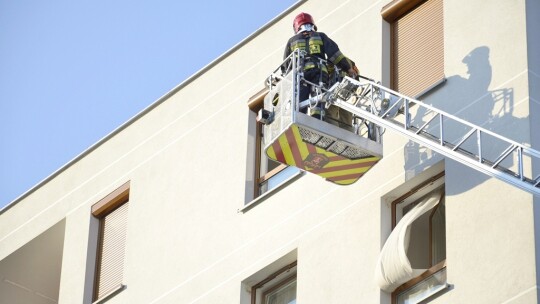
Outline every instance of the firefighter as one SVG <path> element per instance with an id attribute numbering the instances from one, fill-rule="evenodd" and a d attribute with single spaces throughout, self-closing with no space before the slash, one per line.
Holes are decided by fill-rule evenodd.
<path id="1" fill-rule="evenodd" d="M 305 51 L 306 55 L 303 68 L 304 74 L 304 79 L 316 84 L 322 83 L 327 84 L 328 80 L 328 68 L 325 64 L 321 64 L 319 59 L 324 59 L 334 64 L 347 73 L 350 77 L 357 78 L 357 71 L 351 61 L 341 53 L 337 44 L 324 33 L 318 32 L 313 18 L 310 14 L 304 13 L 300 13 L 294 18 L 293 27 L 295 35 L 288 40 L 284 54 L 284 60 L 293 52 L 298 49 Z M 301 83 L 299 95 L 301 101 L 308 99 L 312 90 L 312 86 L 306 83 Z M 319 103 L 316 108 L 311 108 L 308 114 L 319 119 L 323 114 L 323 110 Z M 306 113 L 306 109 L 301 111 Z"/>
<path id="2" fill-rule="evenodd" d="M 329 123 L 354 133 L 353 120 L 353 114 L 350 112 L 334 105 L 329 105 L 325 112 L 324 120 Z M 357 80 L 358 80 L 359 71 L 354 62 L 348 58 L 345 58 L 349 63 L 352 67 L 354 73 L 348 73 L 342 70 L 338 76 L 338 82 L 345 76 L 349 76 Z M 329 72 L 330 76 L 334 71 L 333 64 L 330 63 L 328 67 Z M 352 97 L 349 102 L 354 102 Z"/>

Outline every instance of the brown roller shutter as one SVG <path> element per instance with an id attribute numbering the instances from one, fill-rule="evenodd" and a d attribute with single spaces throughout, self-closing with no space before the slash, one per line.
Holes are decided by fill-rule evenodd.
<path id="1" fill-rule="evenodd" d="M 99 299 L 123 283 L 123 276 L 125 249 L 127 230 L 127 225 L 128 203 L 126 202 L 116 209 L 101 219 L 101 229 L 98 253 L 98 257 L 95 295 L 94 296 L 95 300 Z"/>
<path id="2" fill-rule="evenodd" d="M 392 64 L 393 72 L 392 87 L 397 91 L 408 96 L 415 96 L 435 83 L 444 78 L 444 50 L 443 15 L 443 0 L 428 0 L 415 8 L 392 23 Z"/>

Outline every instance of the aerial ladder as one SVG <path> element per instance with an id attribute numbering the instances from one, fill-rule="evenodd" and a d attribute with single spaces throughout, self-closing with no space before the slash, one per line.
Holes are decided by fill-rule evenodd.
<path id="1" fill-rule="evenodd" d="M 259 111 L 257 119 L 264 124 L 264 149 L 268 157 L 276 161 L 319 175 L 327 180 L 340 185 L 350 185 L 358 180 L 382 158 L 382 136 L 386 128 L 400 133 L 412 141 L 460 163 L 536 195 L 540 196 L 540 174 L 533 172 L 533 164 L 540 167 L 540 152 L 431 106 L 392 90 L 371 79 L 361 76 L 355 79 L 342 75 L 336 66 L 328 83 L 312 83 L 303 78 L 302 63 L 306 54 L 297 49 L 280 66 L 271 73 L 266 82 L 269 92 L 264 99 L 264 108 Z M 318 106 L 325 108 L 336 107 L 352 114 L 351 128 L 342 128 L 321 118 L 315 118 L 308 115 L 306 109 Z M 299 100 L 299 87 L 307 83 L 314 89 L 308 100 Z"/>

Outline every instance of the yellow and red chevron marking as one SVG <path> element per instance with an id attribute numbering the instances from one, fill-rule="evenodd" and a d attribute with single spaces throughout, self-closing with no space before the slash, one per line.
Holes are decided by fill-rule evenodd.
<path id="1" fill-rule="evenodd" d="M 272 145 L 267 148 L 266 153 L 269 158 L 288 165 L 297 167 L 304 170 L 318 175 L 332 182 L 342 185 L 348 185 L 355 182 L 374 165 L 381 159 L 376 156 L 352 160 L 323 149 L 309 143 L 303 141 L 299 132 L 297 125 L 293 125 L 277 138 Z"/>

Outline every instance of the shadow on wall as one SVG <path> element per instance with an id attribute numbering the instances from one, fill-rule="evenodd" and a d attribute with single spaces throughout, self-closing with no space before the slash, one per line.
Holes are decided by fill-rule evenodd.
<path id="1" fill-rule="evenodd" d="M 449 76 L 444 86 L 430 93 L 424 102 L 444 111 L 483 128 L 494 132 L 518 142 L 525 144 L 529 137 L 518 130 L 524 130 L 528 123 L 528 119 L 514 117 L 514 92 L 512 88 L 489 90 L 492 78 L 492 67 L 489 60 L 489 47 L 483 46 L 474 49 L 462 59 L 462 63 L 466 65 L 468 77 L 457 75 Z M 436 162 L 435 152 L 410 140 L 404 147 L 405 168 L 406 180 L 408 180 Z M 462 183 L 456 191 L 463 192 L 486 181 L 489 177 L 483 173 L 467 170 L 467 183 Z M 457 124 L 451 125 L 445 121 L 445 140 L 456 144 L 468 130 Z M 483 139 L 483 147 L 489 147 L 488 155 L 483 152 L 486 156 L 493 157 L 499 156 L 506 147 L 498 142 Z M 420 109 L 413 116 L 412 125 L 421 126 L 427 121 L 429 116 L 425 109 Z M 476 152 L 475 140 L 467 141 L 463 146 L 471 151 Z M 428 125 L 428 130 L 438 130 L 438 119 Z M 508 166 L 513 165 L 513 161 L 511 156 L 501 164 Z"/>

